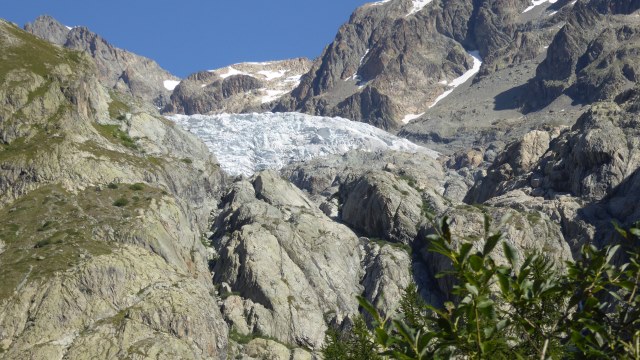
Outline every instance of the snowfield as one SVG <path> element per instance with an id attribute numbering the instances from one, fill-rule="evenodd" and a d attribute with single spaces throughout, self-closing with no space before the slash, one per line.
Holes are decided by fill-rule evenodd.
<path id="1" fill-rule="evenodd" d="M 405 139 L 399 138 L 373 126 L 340 118 L 321 117 L 297 113 L 255 113 L 249 114 L 195 115 L 173 115 L 168 118 L 202 139 L 209 148 L 216 156 L 223 170 L 232 175 L 244 175 L 249 176 L 258 171 L 266 169 L 279 169 L 292 162 L 309 160 L 316 157 L 333 154 L 342 154 L 353 149 L 359 149 L 365 151 L 394 150 L 414 153 L 421 152 L 437 158 L 439 153 L 417 145 Z"/>

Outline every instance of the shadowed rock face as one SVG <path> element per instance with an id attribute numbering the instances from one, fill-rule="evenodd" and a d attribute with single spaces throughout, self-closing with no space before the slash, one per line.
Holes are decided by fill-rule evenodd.
<path id="1" fill-rule="evenodd" d="M 148 102 L 152 103 L 156 106 L 161 107 L 168 103 L 171 91 L 164 86 L 164 81 L 178 81 L 179 79 L 162 68 L 152 60 L 115 47 L 98 35 L 83 27 L 68 28 L 49 16 L 40 16 L 33 23 L 25 24 L 25 30 L 43 39 L 66 48 L 87 52 L 94 60 L 98 68 L 100 81 L 107 87 L 139 97 Z"/>
<path id="2" fill-rule="evenodd" d="M 638 61 L 640 22 L 637 17 L 628 15 L 640 9 L 640 2 L 629 0 L 616 1 L 598 0 L 578 1 L 569 15 L 566 25 L 558 32 L 549 46 L 546 58 L 537 69 L 536 76 L 530 83 L 530 89 L 536 95 L 527 100 L 527 110 L 539 110 L 564 93 L 570 95 L 576 101 L 585 103 L 613 99 L 621 90 L 631 87 L 638 79 L 638 70 L 640 65 Z"/>

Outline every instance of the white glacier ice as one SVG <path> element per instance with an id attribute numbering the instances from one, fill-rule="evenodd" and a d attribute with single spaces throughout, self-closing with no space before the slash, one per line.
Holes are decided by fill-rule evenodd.
<path id="1" fill-rule="evenodd" d="M 293 161 L 303 161 L 324 155 L 341 154 L 353 149 L 359 149 L 365 151 L 373 151 L 389 149 L 414 153 L 421 152 L 437 158 L 439 153 L 417 145 L 405 139 L 399 138 L 382 130 L 367 124 L 336 117 L 321 117 L 298 113 L 255 113 L 251 114 L 185 115 L 173 115 L 168 118 L 202 139 L 209 148 L 216 156 L 222 168 L 232 175 L 242 174 L 247 176 L 264 169 L 279 169 Z"/>

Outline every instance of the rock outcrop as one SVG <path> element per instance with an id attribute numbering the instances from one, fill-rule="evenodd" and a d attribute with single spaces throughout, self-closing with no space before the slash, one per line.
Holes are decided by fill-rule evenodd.
<path id="1" fill-rule="evenodd" d="M 289 344 L 317 350 L 322 345 L 327 325 L 341 326 L 359 312 L 356 296 L 363 293 L 387 312 L 395 312 L 399 298 L 391 295 L 398 295 L 410 280 L 410 260 L 405 250 L 396 249 L 387 244 L 380 246 L 365 238 L 361 239 L 347 227 L 330 219 L 301 191 L 271 170 L 257 174 L 251 181 L 242 180 L 234 183 L 230 192 L 225 196 L 221 212 L 213 226 L 213 242 L 218 255 L 213 268 L 215 281 L 229 288 L 222 291 L 228 296 L 223 305 L 223 313 L 233 330 L 245 335 L 259 335 L 272 337 Z"/>
<path id="2" fill-rule="evenodd" d="M 530 81 L 529 88 L 535 95 L 526 100 L 527 110 L 536 110 L 545 106 L 562 94 L 567 94 L 577 101 L 587 103 L 604 100 L 611 100 L 622 90 L 628 88 L 638 81 L 638 59 L 636 55 L 639 42 L 640 22 L 636 16 L 630 15 L 640 9 L 640 2 L 633 0 L 614 1 L 610 0 L 577 1 L 574 9 L 568 16 L 567 22 L 555 36 L 547 51 L 547 56 L 537 69 L 536 77 Z"/>
<path id="3" fill-rule="evenodd" d="M 86 54 L 60 48 L 37 38 L 6 22 L 0 21 L 0 46 L 4 55 L 0 72 L 0 140 L 0 211 L 2 248 L 0 254 L 0 353 L 7 359 L 34 358 L 119 358 L 136 356 L 160 358 L 225 358 L 228 340 L 227 327 L 216 304 L 215 292 L 207 266 L 207 252 L 201 241 L 211 209 L 215 207 L 224 176 L 204 145 L 163 118 L 147 113 L 124 94 L 110 93 L 100 83 L 97 67 Z"/>
<path id="4" fill-rule="evenodd" d="M 259 63 L 247 63 L 235 64 L 224 68 L 196 73 L 191 75 L 182 81 L 176 88 L 171 97 L 170 103 L 165 107 L 164 111 L 170 113 L 192 114 L 239 113 L 266 110 L 270 108 L 269 103 L 273 102 L 292 90 L 299 84 L 301 76 L 309 70 L 311 63 L 306 57 L 288 60 Z"/>
<path id="5" fill-rule="evenodd" d="M 25 25 L 25 30 L 45 40 L 69 49 L 84 51 L 92 57 L 99 71 L 99 81 L 108 88 L 112 89 L 138 97 L 158 107 L 162 107 L 169 102 L 169 96 L 179 79 L 162 68 L 154 61 L 113 46 L 103 38 L 84 27 L 68 28 L 49 16 L 40 16 L 34 22 Z"/>

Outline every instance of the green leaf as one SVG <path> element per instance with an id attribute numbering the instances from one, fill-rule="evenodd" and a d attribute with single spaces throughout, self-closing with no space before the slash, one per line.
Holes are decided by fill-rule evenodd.
<path id="1" fill-rule="evenodd" d="M 489 299 L 484 299 L 480 301 L 479 300 L 477 307 L 481 309 L 487 308 L 493 306 L 494 302 L 493 300 Z"/>
<path id="2" fill-rule="evenodd" d="M 606 263 L 610 263 L 611 260 L 618 250 L 620 249 L 620 245 L 615 245 L 607 250 L 607 252 Z"/>
<path id="3" fill-rule="evenodd" d="M 481 270 L 483 268 L 484 262 L 482 258 L 477 255 L 473 255 L 469 257 L 469 263 L 473 271 L 477 272 Z"/>
<path id="4" fill-rule="evenodd" d="M 483 252 L 483 256 L 486 256 L 494 249 L 498 242 L 501 238 L 502 234 L 498 233 L 488 238 L 484 246 Z"/>
<path id="5" fill-rule="evenodd" d="M 465 287 L 469 292 L 470 293 L 474 295 L 474 296 L 478 296 L 479 292 L 477 287 L 466 282 Z"/>
<path id="6" fill-rule="evenodd" d="M 499 285 L 502 292 L 505 296 L 510 293 L 509 278 L 508 276 L 501 273 L 496 273 L 498 280 Z"/>
<path id="7" fill-rule="evenodd" d="M 496 328 L 498 331 L 502 331 L 508 324 L 508 320 L 507 319 L 503 319 L 496 324 Z"/>
<path id="8" fill-rule="evenodd" d="M 375 308 L 368 300 L 361 296 L 357 296 L 357 299 L 361 307 L 371 315 L 377 323 L 377 324 L 381 324 L 382 322 L 380 316 Z"/>
<path id="9" fill-rule="evenodd" d="M 460 263 L 462 263 L 469 253 L 473 247 L 473 244 L 466 242 L 468 243 L 463 243 L 460 247 L 458 259 L 459 264 Z"/>
<path id="10" fill-rule="evenodd" d="M 507 242 L 503 242 L 503 248 L 505 256 L 509 262 L 512 266 L 515 266 L 516 257 L 516 253 L 517 253 L 514 247 Z"/>

